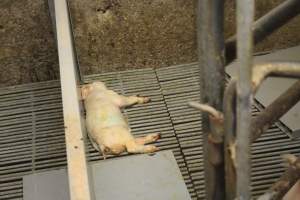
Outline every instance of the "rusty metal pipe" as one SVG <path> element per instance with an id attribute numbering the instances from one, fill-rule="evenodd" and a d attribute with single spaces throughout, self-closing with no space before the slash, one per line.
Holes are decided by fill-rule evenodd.
<path id="1" fill-rule="evenodd" d="M 250 179 L 251 173 L 251 151 L 250 147 L 251 141 L 250 142 L 251 114 L 252 92 L 251 83 L 253 60 L 253 35 L 252 28 L 254 19 L 255 1 L 251 0 L 237 0 L 237 62 L 239 66 L 237 84 L 237 124 L 236 149 L 237 147 L 236 156 L 236 163 L 237 185 L 236 194 L 238 199 L 243 199 L 247 200 L 251 199 Z"/>
<path id="2" fill-rule="evenodd" d="M 265 79 L 269 76 L 273 76 L 288 77 L 296 78 L 300 77 L 300 63 L 298 62 L 268 62 L 266 63 L 261 63 L 255 64 L 252 70 L 252 75 L 253 73 L 252 80 L 252 88 L 254 95 L 264 79 Z"/>
<path id="3" fill-rule="evenodd" d="M 253 142 L 261 136 L 273 123 L 279 119 L 289 110 L 300 100 L 300 80 L 295 83 L 285 92 L 273 102 L 263 111 L 256 117 L 252 120 L 251 124 L 251 141 Z"/>
<path id="4" fill-rule="evenodd" d="M 286 0 L 278 6 L 273 9 L 265 15 L 257 20 L 254 24 L 253 28 L 254 38 L 254 44 L 258 43 L 264 39 L 269 35 L 281 27 L 292 19 L 300 13 L 300 1 L 298 0 Z M 233 36 L 226 40 L 226 62 L 229 63 L 233 61 L 236 57 L 236 36 Z"/>
<path id="5" fill-rule="evenodd" d="M 225 51 L 223 27 L 224 13 L 224 0 L 197 0 L 197 32 L 198 46 L 199 68 L 200 68 L 201 102 L 209 105 L 217 110 L 222 111 L 222 105 L 225 82 L 224 51 Z M 224 163 L 223 140 L 223 136 L 218 127 L 219 122 L 215 121 L 215 119 L 203 113 L 202 123 L 204 135 L 204 155 L 206 199 L 211 200 L 224 200 Z"/>
<path id="6" fill-rule="evenodd" d="M 224 142 L 225 164 L 225 178 L 226 200 L 231 200 L 235 199 L 236 195 L 236 159 L 235 154 L 236 156 L 235 150 L 236 128 L 235 120 L 236 118 L 236 112 L 235 108 L 236 102 L 236 80 L 232 79 L 229 83 L 225 91 L 223 104 L 224 118 Z"/>
<path id="7" fill-rule="evenodd" d="M 297 81 L 285 92 L 272 103 L 263 111 L 258 114 L 252 121 L 251 125 L 252 129 L 251 138 L 252 143 L 262 135 L 264 131 L 266 131 L 272 124 L 278 120 L 295 105 L 300 101 L 300 81 Z M 226 132 L 225 138 L 225 142 L 228 133 L 234 132 L 235 128 L 234 122 L 231 121 L 235 119 L 234 110 L 232 104 L 236 97 L 236 92 L 234 89 L 236 82 L 235 80 L 231 80 L 225 92 L 224 99 L 224 106 L 225 134 Z"/>
<path id="8" fill-rule="evenodd" d="M 225 142 L 224 146 L 225 158 L 225 170 L 226 192 L 226 199 L 230 200 L 235 198 L 236 190 L 236 146 L 235 141 L 236 137 L 235 132 L 236 134 L 236 115 L 235 111 L 236 99 L 236 80 L 232 79 L 229 83 L 225 91 L 224 98 L 224 103 L 223 108 L 224 112 Z M 256 118 L 252 119 L 251 126 L 251 142 L 253 142 L 266 130 L 277 120 L 296 104 L 300 99 L 300 81 L 298 81 L 290 88 L 276 100 L 264 111 L 257 116 Z M 282 62 L 276 63 L 263 63 L 255 65 L 254 70 L 255 77 L 257 81 L 255 81 L 256 85 L 260 85 L 260 83 L 264 80 L 266 76 L 272 76 L 276 75 L 280 76 L 297 77 L 298 72 L 294 73 L 298 70 L 298 63 L 294 63 L 289 67 L 285 67 L 290 63 Z M 257 91 L 258 87 L 255 87 Z"/>
<path id="9" fill-rule="evenodd" d="M 288 162 L 289 166 L 286 170 L 281 176 L 271 187 L 267 192 L 258 198 L 258 200 L 282 200 L 284 196 L 297 182 L 300 178 L 300 157 L 297 157 L 293 155 L 287 154 L 288 155 L 284 155 L 284 159 Z"/>

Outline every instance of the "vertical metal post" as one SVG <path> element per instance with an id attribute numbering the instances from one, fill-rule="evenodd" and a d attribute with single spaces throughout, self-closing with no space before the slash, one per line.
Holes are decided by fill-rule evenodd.
<path id="1" fill-rule="evenodd" d="M 68 172 L 70 194 L 71 200 L 91 200 L 93 196 L 91 190 L 89 179 L 89 168 L 86 160 L 85 149 L 85 136 L 86 136 L 83 117 L 82 106 L 80 102 L 80 90 L 79 92 L 80 75 L 76 66 L 76 57 L 74 50 L 72 39 L 72 33 L 69 16 L 67 2 L 66 0 L 54 0 L 56 30 L 58 53 L 59 58 L 60 76 L 62 95 L 65 132 L 66 146 L 67 150 Z"/>
<path id="2" fill-rule="evenodd" d="M 254 18 L 255 0 L 237 0 L 237 37 L 238 41 L 237 46 L 238 63 L 239 69 L 238 75 L 237 90 L 237 159 L 237 198 L 247 200 L 251 198 L 250 180 L 251 164 L 250 157 L 251 153 L 250 149 L 251 119 L 251 109 L 252 97 L 251 86 L 252 68 L 253 60 L 252 62 L 253 39 L 252 27 Z"/>
<path id="3" fill-rule="evenodd" d="M 197 28 L 198 50 L 200 74 L 201 92 L 202 103 L 206 103 L 220 111 L 222 111 L 223 94 L 225 82 L 224 63 L 224 40 L 223 27 L 224 5 L 224 0 L 197 0 Z M 222 131 L 215 127 L 211 117 L 210 118 L 205 114 L 203 114 L 204 149 L 205 171 L 206 199 L 210 200 L 215 199 L 224 199 L 224 162 L 223 139 Z"/>
<path id="4" fill-rule="evenodd" d="M 226 196 L 226 200 L 234 200 L 236 197 L 236 185 L 237 187 L 236 178 L 236 156 L 235 158 L 236 146 L 236 80 L 232 79 L 229 83 L 225 91 L 224 98 L 223 106 L 224 116 L 224 130 L 225 138 L 224 136 L 225 170 L 225 182 Z"/>

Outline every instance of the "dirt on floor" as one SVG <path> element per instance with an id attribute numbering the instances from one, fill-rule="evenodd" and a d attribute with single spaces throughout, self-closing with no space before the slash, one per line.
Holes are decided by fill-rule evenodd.
<path id="1" fill-rule="evenodd" d="M 69 0 L 74 28 L 76 47 L 81 68 L 84 74 L 88 74 L 147 67 L 160 67 L 197 61 L 196 51 L 195 16 L 194 0 L 141 0 L 137 1 L 131 0 Z M 57 51 L 50 16 L 48 10 L 47 0 L 0 0 L 0 7 L 0 87 L 25 83 L 55 79 L 59 78 Z M 300 15 L 256 47 L 257 52 L 273 49 L 283 48 L 300 44 Z M 226 9 L 225 28 L 227 37 L 235 33 L 235 9 L 234 0 L 226 0 Z M 261 16 L 284 0 L 266 0 L 262 1 L 256 0 L 256 17 Z"/>
<path id="2" fill-rule="evenodd" d="M 53 35 L 51 23 L 48 12 L 48 8 L 44 1 L 38 0 L 0 0 L 0 71 L 0 86 L 4 86 L 55 79 L 58 77 L 58 61 L 56 47 Z"/>

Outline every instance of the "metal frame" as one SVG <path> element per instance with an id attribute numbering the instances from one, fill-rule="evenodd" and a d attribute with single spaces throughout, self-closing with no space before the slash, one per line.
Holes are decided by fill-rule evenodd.
<path id="1" fill-rule="evenodd" d="M 251 121 L 251 107 L 252 97 L 263 80 L 269 75 L 299 77 L 299 63 L 269 63 L 253 67 L 252 58 L 253 44 L 259 42 L 300 13 L 300 0 L 287 0 L 254 23 L 254 0 L 237 0 L 237 21 L 238 27 L 237 36 L 230 37 L 225 46 L 223 30 L 224 0 L 198 0 L 197 8 L 198 46 L 201 92 L 202 100 L 214 109 L 201 106 L 200 109 L 210 113 L 203 116 L 204 146 L 206 191 L 207 199 L 251 199 L 250 178 L 250 144 L 263 133 L 264 129 L 288 111 L 299 99 L 299 81 L 280 97 L 256 118 Z M 55 16 L 53 20 L 56 26 L 61 79 L 67 150 L 69 179 L 71 199 L 86 200 L 93 199 L 93 193 L 89 184 L 89 168 L 86 161 L 84 140 L 86 135 L 83 123 L 80 99 L 80 94 L 77 87 L 82 81 L 74 46 L 68 7 L 66 0 L 54 0 Z M 238 80 L 232 80 L 225 92 L 225 64 L 235 59 L 237 53 L 240 67 Z M 278 104 L 287 105 L 283 108 L 276 109 Z M 255 123 L 258 119 L 261 123 Z"/>
<path id="2" fill-rule="evenodd" d="M 275 100 L 263 111 L 257 116 L 253 119 L 252 118 L 251 127 L 251 139 L 252 143 L 257 139 L 275 122 L 279 119 L 289 110 L 300 101 L 300 81 L 298 81 L 295 83 L 287 90 Z"/>
<path id="3" fill-rule="evenodd" d="M 296 78 L 300 78 L 300 63 L 284 62 L 280 62 L 260 63 L 253 66 L 252 56 L 253 45 L 261 41 L 266 37 L 296 16 L 300 13 L 300 1 L 296 0 L 287 0 L 272 10 L 254 23 L 254 14 L 255 8 L 253 0 L 237 0 L 237 36 L 230 37 L 226 42 L 226 61 L 223 60 L 222 54 L 217 47 L 222 46 L 224 41 L 223 30 L 223 24 L 219 23 L 224 14 L 217 5 L 223 5 L 223 1 L 219 0 L 209 1 L 199 0 L 197 11 L 198 17 L 197 22 L 198 28 L 198 47 L 200 78 L 202 101 L 205 105 L 191 104 L 192 106 L 205 112 L 203 117 L 204 130 L 206 137 L 204 148 L 207 160 L 205 172 L 207 188 L 206 189 L 207 199 L 225 199 L 229 200 L 236 199 L 251 199 L 250 176 L 251 165 L 250 152 L 250 145 L 268 128 L 300 100 L 300 81 L 298 81 L 255 118 L 251 118 L 251 109 L 254 95 L 264 79 L 270 76 L 291 77 Z M 226 90 L 223 99 L 223 94 L 220 90 L 223 86 L 223 82 L 225 75 L 221 68 L 223 62 L 231 63 L 236 57 L 238 55 L 237 61 L 239 65 L 239 69 L 238 78 L 231 80 Z M 217 168 L 212 162 L 216 160 L 216 156 L 221 162 Z M 212 113 L 217 113 L 220 117 L 216 121 Z M 220 182 L 216 183 L 215 178 L 217 173 Z M 223 145 L 224 140 L 224 152 L 219 147 Z M 215 154 L 213 156 L 210 149 L 213 149 Z M 216 168 L 221 172 L 215 173 Z M 225 170 L 225 176 L 221 176 Z M 219 17 L 215 16 L 218 11 Z M 210 113 L 209 117 L 205 113 Z M 280 196 L 284 196 L 283 191 Z M 285 188 L 285 193 L 288 189 L 289 188 Z M 217 134 L 218 137 L 213 137 Z"/>
<path id="4" fill-rule="evenodd" d="M 236 151 L 236 163 L 237 185 L 236 190 L 238 199 L 250 199 L 251 195 L 250 182 L 251 165 L 250 152 L 251 152 L 250 145 L 251 109 L 251 105 L 253 98 L 251 91 L 251 83 L 253 59 L 252 60 L 253 48 L 253 38 L 252 27 L 254 19 L 254 12 L 255 6 L 253 0 L 238 0 L 237 3 L 237 50 L 237 61 L 239 65 L 239 70 L 237 84 L 237 118 Z"/>
<path id="5" fill-rule="evenodd" d="M 259 200 L 281 200 L 299 180 L 300 178 L 300 167 L 299 169 L 300 163 L 300 157 L 297 158 L 296 156 L 289 154 L 283 156 L 284 160 L 289 164 L 289 166 L 286 171 L 282 174 L 278 181 L 274 183 L 269 191 L 268 191 L 264 194 L 257 199 Z M 291 195 L 295 197 L 295 194 Z M 292 192 L 293 193 L 296 191 Z"/>
<path id="6" fill-rule="evenodd" d="M 202 89 L 201 97 L 202 101 L 211 105 L 217 109 L 222 111 L 222 102 L 225 85 L 224 56 L 225 45 L 224 44 L 223 24 L 224 8 L 224 1 L 220 0 L 198 0 L 197 8 L 198 38 L 198 49 L 200 74 L 201 91 Z M 203 118 L 204 144 L 204 156 L 206 192 L 207 199 L 224 199 L 225 192 L 224 191 L 224 174 L 223 131 L 217 128 L 220 123 L 219 119 L 212 115 L 204 115 Z"/>
<path id="7" fill-rule="evenodd" d="M 56 33 L 60 71 L 60 76 L 62 95 L 64 120 L 66 145 L 67 151 L 68 173 L 71 200 L 89 200 L 93 199 L 92 187 L 90 186 L 89 173 L 89 167 L 86 160 L 86 156 L 85 143 L 86 133 L 84 124 L 82 106 L 80 101 L 81 95 L 78 87 L 80 83 L 81 79 L 80 73 L 78 69 L 75 52 L 73 44 L 73 38 L 70 21 L 67 0 L 54 0 L 55 15 L 54 19 L 56 26 Z"/>
<path id="8" fill-rule="evenodd" d="M 292 19 L 297 16 L 300 12 L 300 1 L 296 0 L 287 0 L 282 3 L 260 18 L 253 24 L 253 32 L 254 42 L 255 44 L 260 42 L 268 36 L 274 32 L 287 23 Z M 236 36 L 233 36 L 226 40 L 226 63 L 229 63 L 233 61 L 236 57 Z"/>
<path id="9" fill-rule="evenodd" d="M 236 189 L 237 185 L 236 180 L 236 128 L 236 107 L 235 109 L 236 101 L 236 80 L 232 80 L 228 85 L 225 91 L 223 102 L 224 120 L 224 134 L 226 134 L 224 139 L 225 167 L 225 179 L 226 199 L 229 200 L 235 199 L 236 195 Z"/>

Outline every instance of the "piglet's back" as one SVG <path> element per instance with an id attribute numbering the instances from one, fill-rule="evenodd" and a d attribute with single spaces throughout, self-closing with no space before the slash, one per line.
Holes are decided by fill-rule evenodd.
<path id="1" fill-rule="evenodd" d="M 102 128 L 106 128 L 116 126 L 127 126 L 126 122 L 118 106 L 113 103 L 110 99 L 105 97 L 105 93 L 101 95 L 92 95 L 87 98 L 85 102 L 86 113 L 86 117 L 88 129 Z"/>

